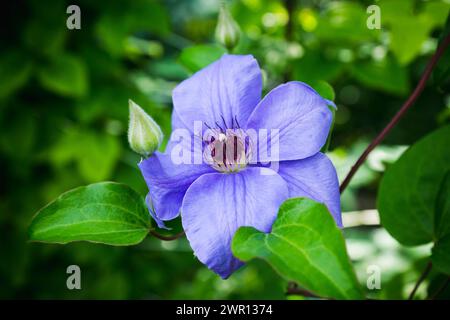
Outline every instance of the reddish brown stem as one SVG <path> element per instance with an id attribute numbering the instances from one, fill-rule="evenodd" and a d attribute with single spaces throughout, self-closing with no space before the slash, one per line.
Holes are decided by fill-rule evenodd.
<path id="1" fill-rule="evenodd" d="M 348 185 L 352 178 L 374 148 L 382 142 L 387 135 L 419 97 L 425 87 L 426 83 L 430 76 L 436 64 L 443 54 L 450 43 L 450 35 L 447 35 L 430 60 L 416 87 L 410 96 L 384 129 L 380 133 L 368 146 L 353 166 L 340 186 L 340 192 L 342 193 Z"/>
<path id="2" fill-rule="evenodd" d="M 323 299 L 322 297 L 318 296 L 311 292 L 305 289 L 298 287 L 298 285 L 294 282 L 290 282 L 289 281 L 287 290 L 286 295 L 300 295 L 305 297 L 318 298 Z"/>
<path id="3" fill-rule="evenodd" d="M 418 280 L 415 285 L 412 291 L 409 296 L 408 300 L 412 300 L 414 297 L 414 296 L 420 285 L 430 272 L 432 268 L 432 263 L 430 262 L 429 261 L 426 267 Z"/>

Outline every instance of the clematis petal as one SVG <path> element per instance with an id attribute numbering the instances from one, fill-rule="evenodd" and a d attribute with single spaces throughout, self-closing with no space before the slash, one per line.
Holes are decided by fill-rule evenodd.
<path id="1" fill-rule="evenodd" d="M 289 82 L 277 87 L 268 93 L 255 109 L 248 120 L 247 128 L 268 130 L 268 143 L 258 143 L 258 160 L 262 162 L 304 159 L 317 153 L 325 143 L 329 132 L 332 120 L 332 113 L 328 107 L 329 102 L 321 97 L 316 91 L 307 85 L 301 82 Z M 279 145 L 279 154 L 278 159 L 273 159 L 273 149 Z M 279 141 L 278 145 L 275 140 Z M 267 154 L 271 154 L 270 158 Z"/>
<path id="2" fill-rule="evenodd" d="M 190 244 L 199 260 L 223 278 L 226 278 L 243 264 L 233 256 L 231 250 L 231 241 L 236 230 L 241 226 L 251 226 L 263 232 L 269 232 L 277 214 L 278 208 L 288 195 L 287 183 L 271 169 L 252 167 L 235 174 L 223 174 L 217 173 L 204 175 L 197 179 L 189 188 L 184 198 L 181 212 L 183 226 Z"/>
<path id="3" fill-rule="evenodd" d="M 172 126 L 172 131 L 176 130 L 177 129 L 188 129 L 186 125 L 183 122 L 178 114 L 175 109 L 173 110 L 172 111 L 172 116 L 171 120 Z"/>
<path id="4" fill-rule="evenodd" d="M 283 177 L 288 184 L 289 190 L 289 197 L 307 197 L 319 202 L 324 203 L 330 211 L 339 227 L 342 227 L 340 203 L 339 183 L 335 168 L 330 160 L 323 153 L 319 153 L 306 159 L 290 161 L 283 161 L 279 163 L 279 169 L 278 174 Z"/>
<path id="5" fill-rule="evenodd" d="M 172 132 L 169 140 L 166 146 L 165 153 L 169 154 L 176 153 L 175 156 L 180 156 L 181 152 L 185 153 L 185 156 L 190 155 L 188 157 L 190 162 L 195 163 L 200 162 L 203 156 L 202 126 L 195 126 L 192 128 L 187 128 L 181 120 L 175 109 L 172 114 Z"/>
<path id="6" fill-rule="evenodd" d="M 158 225 L 162 225 L 162 221 L 171 220 L 177 217 L 179 213 L 184 195 L 189 186 L 201 175 L 215 171 L 205 164 L 175 164 L 172 160 L 170 154 L 164 154 L 157 152 L 155 154 L 139 163 L 139 167 L 149 188 L 149 193 L 147 199 L 147 204 L 151 214 L 155 219 Z"/>
<path id="7" fill-rule="evenodd" d="M 224 54 L 220 59 L 199 71 L 176 87 L 173 92 L 173 103 L 176 114 L 173 118 L 173 127 L 178 128 L 181 122 L 187 127 L 192 129 L 195 121 L 202 121 L 212 127 L 216 127 L 216 122 L 222 127 L 232 128 L 236 119 L 239 124 L 244 124 L 253 110 L 261 99 L 262 83 L 262 76 L 257 61 L 250 55 L 228 55 Z"/>
<path id="8" fill-rule="evenodd" d="M 148 193 L 145 198 L 145 202 L 151 216 L 155 221 L 158 227 L 164 229 L 171 229 L 167 227 L 166 226 L 163 219 L 162 221 L 156 214 L 154 208 L 153 202 L 151 198 L 150 193 Z"/>

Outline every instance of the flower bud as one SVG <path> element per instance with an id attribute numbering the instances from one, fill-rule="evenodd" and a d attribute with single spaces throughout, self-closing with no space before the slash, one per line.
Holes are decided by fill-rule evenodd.
<path id="1" fill-rule="evenodd" d="M 139 106 L 131 100 L 129 100 L 129 112 L 130 116 L 128 134 L 128 141 L 132 150 L 141 155 L 147 157 L 157 150 L 161 143 L 163 138 L 163 134 L 158 124 Z"/>
<path id="2" fill-rule="evenodd" d="M 233 49 L 237 45 L 239 41 L 240 34 L 240 30 L 238 25 L 231 15 L 231 14 L 224 4 L 223 4 L 220 9 L 215 35 L 216 41 L 225 46 L 229 50 Z"/>

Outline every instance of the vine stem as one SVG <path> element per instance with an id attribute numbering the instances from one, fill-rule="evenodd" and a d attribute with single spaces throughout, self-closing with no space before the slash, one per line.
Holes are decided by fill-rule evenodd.
<path id="1" fill-rule="evenodd" d="M 166 241 L 172 241 L 177 239 L 185 235 L 185 232 L 183 231 L 177 234 L 168 236 L 162 235 L 153 230 L 150 230 L 149 233 L 153 236 L 161 240 Z"/>
<path id="2" fill-rule="evenodd" d="M 414 287 L 409 296 L 408 300 L 412 300 L 414 297 L 414 296 L 420 285 L 430 272 L 432 268 L 432 263 L 430 262 L 429 261 L 426 267 L 422 273 L 420 277 L 417 281 Z"/>
<path id="3" fill-rule="evenodd" d="M 293 27 L 293 14 L 295 10 L 296 5 L 296 1 L 294 0 L 285 0 L 284 2 L 288 15 L 288 19 L 285 30 L 285 36 L 288 41 L 292 41 L 294 28 Z"/>
<path id="4" fill-rule="evenodd" d="M 284 0 L 284 5 L 286 9 L 288 16 L 287 25 L 286 23 L 285 30 L 285 39 L 289 42 L 293 41 L 294 33 L 294 22 L 293 24 L 294 17 L 294 13 L 296 8 L 297 2 L 296 0 Z M 283 75 L 284 82 L 288 82 L 290 80 L 291 76 L 291 69 L 286 69 Z"/>
<path id="5" fill-rule="evenodd" d="M 438 61 L 441 57 L 450 43 L 450 34 L 445 37 L 445 38 L 434 54 L 431 58 L 424 71 L 418 84 L 412 93 L 400 109 L 391 120 L 388 124 L 369 145 L 355 163 L 343 181 L 340 187 L 341 194 L 345 190 L 352 178 L 374 148 L 383 141 L 388 134 L 395 126 L 417 99 L 420 95 L 425 87 L 426 83 Z"/>
<path id="6" fill-rule="evenodd" d="M 310 297 L 314 298 L 325 299 L 305 289 L 298 287 L 298 285 L 294 282 L 289 282 L 288 285 L 287 292 L 286 290 L 286 295 L 301 295 L 305 297 Z"/>

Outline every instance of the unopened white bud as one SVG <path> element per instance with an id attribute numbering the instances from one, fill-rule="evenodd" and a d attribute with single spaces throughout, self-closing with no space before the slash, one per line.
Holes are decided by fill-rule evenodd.
<path id="1" fill-rule="evenodd" d="M 163 138 L 163 134 L 158 124 L 139 106 L 131 100 L 129 100 L 129 112 L 130 116 L 128 132 L 128 141 L 130 146 L 133 151 L 146 157 L 155 152 L 159 147 Z"/>
<path id="2" fill-rule="evenodd" d="M 238 25 L 231 15 L 231 14 L 224 3 L 220 9 L 217 26 L 215 33 L 216 41 L 225 46 L 229 50 L 233 49 L 237 45 L 239 41 L 240 35 L 240 29 Z"/>

